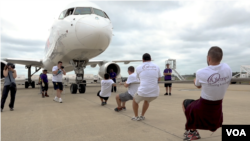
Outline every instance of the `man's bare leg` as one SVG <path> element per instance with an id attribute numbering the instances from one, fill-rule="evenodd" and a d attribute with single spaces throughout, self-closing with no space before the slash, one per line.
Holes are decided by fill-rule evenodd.
<path id="1" fill-rule="evenodd" d="M 142 112 L 142 116 L 144 116 L 144 115 L 147 110 L 149 106 L 149 105 L 148 101 L 144 101 Z"/>
<path id="2" fill-rule="evenodd" d="M 120 95 L 116 95 L 116 101 L 119 109 L 120 107 L 121 109 L 121 102 L 119 96 Z"/>
<path id="3" fill-rule="evenodd" d="M 166 87 L 166 93 L 168 93 L 168 87 Z"/>
<path id="4" fill-rule="evenodd" d="M 104 99 L 100 98 L 101 102 L 103 102 L 103 100 Z"/>
<path id="5" fill-rule="evenodd" d="M 135 101 L 133 98 L 133 109 L 135 117 L 138 117 L 138 110 L 139 106 Z"/>
<path id="6" fill-rule="evenodd" d="M 125 107 L 125 103 L 127 102 L 122 102 L 122 107 Z"/>
<path id="7" fill-rule="evenodd" d="M 171 93 L 171 91 L 172 87 L 169 87 L 169 93 Z"/>
<path id="8" fill-rule="evenodd" d="M 57 88 L 57 97 L 60 98 L 61 97 L 60 92 L 59 88 L 58 90 Z"/>

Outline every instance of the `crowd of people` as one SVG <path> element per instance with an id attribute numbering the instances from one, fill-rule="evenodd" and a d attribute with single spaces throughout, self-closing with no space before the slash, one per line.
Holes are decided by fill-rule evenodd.
<path id="1" fill-rule="evenodd" d="M 187 99 L 182 102 L 182 108 L 186 118 L 186 124 L 185 126 L 186 130 L 184 134 L 184 141 L 189 141 L 201 138 L 197 129 L 209 130 L 213 132 L 222 126 L 223 119 L 222 108 L 222 102 L 227 89 L 231 81 L 232 76 L 232 72 L 229 66 L 225 63 L 221 63 L 223 52 L 220 47 L 214 46 L 209 49 L 207 56 L 207 67 L 200 69 L 196 72 L 196 77 L 194 80 L 194 85 L 201 90 L 201 94 L 200 98 L 196 100 L 192 99 Z M 145 120 L 145 114 L 148 109 L 151 102 L 155 100 L 159 96 L 160 90 L 158 83 L 160 81 L 163 73 L 165 81 L 170 81 L 171 79 L 172 70 L 169 68 L 169 64 L 166 64 L 166 68 L 161 74 L 160 68 L 152 62 L 150 54 L 146 53 L 142 56 L 143 63 L 135 68 L 132 66 L 128 67 L 128 80 L 124 83 L 119 83 L 129 90 L 115 96 L 117 106 L 113 111 L 119 112 L 127 109 L 125 105 L 127 101 L 132 100 L 132 106 L 134 113 L 132 120 L 138 121 Z M 1 102 L 1 112 L 3 111 L 5 102 L 9 91 L 11 92 L 11 100 L 9 106 L 10 110 L 14 111 L 14 104 L 15 100 L 16 88 L 14 85 L 16 76 L 16 71 L 13 66 L 13 64 L 7 64 L 4 69 L 4 73 L 5 79 Z M 112 69 L 109 73 L 104 74 L 104 80 L 101 81 L 101 89 L 97 94 L 101 101 L 102 106 L 106 105 L 111 93 L 117 91 L 116 86 L 116 74 Z M 52 70 L 53 76 L 52 80 L 53 82 L 54 88 L 57 92 L 54 101 L 62 103 L 61 94 L 63 90 L 62 79 L 62 75 L 66 74 L 61 61 L 59 61 L 57 66 L 54 66 Z M 40 76 L 40 82 L 42 90 L 42 97 L 50 97 L 47 93 L 48 89 L 48 84 L 47 71 L 45 68 Z M 172 83 L 165 83 L 166 91 L 165 95 L 171 95 L 171 91 Z M 139 104 L 143 100 L 143 105 L 141 115 L 138 114 Z"/>

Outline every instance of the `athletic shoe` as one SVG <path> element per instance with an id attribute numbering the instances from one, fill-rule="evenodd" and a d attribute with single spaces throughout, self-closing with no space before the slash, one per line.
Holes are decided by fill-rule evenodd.
<path id="1" fill-rule="evenodd" d="M 116 107 L 118 108 L 113 109 L 117 112 L 124 110 L 121 108 Z"/>
<path id="2" fill-rule="evenodd" d="M 105 104 L 105 102 L 102 102 L 101 105 L 104 106 Z"/>
<path id="3" fill-rule="evenodd" d="M 108 102 L 104 102 L 104 105 L 108 104 L 106 103 Z"/>
<path id="4" fill-rule="evenodd" d="M 122 107 L 122 110 L 126 111 L 126 107 Z"/>
<path id="5" fill-rule="evenodd" d="M 200 139 L 200 136 L 197 130 L 196 130 L 193 132 L 190 131 L 186 138 L 185 137 L 183 141 L 190 141 Z"/>
<path id="6" fill-rule="evenodd" d="M 10 111 L 14 111 L 14 109 L 12 108 L 10 108 Z"/>
<path id="7" fill-rule="evenodd" d="M 131 120 L 138 121 L 142 120 L 141 119 L 140 117 L 132 117 Z"/>
<path id="8" fill-rule="evenodd" d="M 141 114 L 140 118 L 141 120 L 145 120 L 145 116 L 142 116 Z"/>
<path id="9" fill-rule="evenodd" d="M 1 113 L 3 110 L 4 109 L 1 109 Z"/>
<path id="10" fill-rule="evenodd" d="M 189 136 L 190 130 L 186 130 L 184 134 L 184 137 L 187 137 L 188 134 Z"/>
<path id="11" fill-rule="evenodd" d="M 44 94 L 42 92 L 42 98 L 44 98 Z"/>
<path id="12" fill-rule="evenodd" d="M 58 97 L 55 97 L 53 100 L 56 102 L 58 102 Z"/>
<path id="13" fill-rule="evenodd" d="M 166 95 L 168 95 L 168 93 L 163 94 Z"/>
<path id="14" fill-rule="evenodd" d="M 62 103 L 62 98 L 59 98 L 59 101 L 57 102 Z"/>
<path id="15" fill-rule="evenodd" d="M 171 93 L 169 93 L 169 96 L 171 96 Z"/>

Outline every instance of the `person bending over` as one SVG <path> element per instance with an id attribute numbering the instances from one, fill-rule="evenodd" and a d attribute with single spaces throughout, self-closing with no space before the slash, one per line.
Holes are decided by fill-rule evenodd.
<path id="1" fill-rule="evenodd" d="M 185 124 L 186 131 L 184 134 L 184 141 L 188 141 L 195 140 L 201 138 L 197 130 L 197 129 L 208 130 L 213 132 L 222 126 L 223 119 L 222 106 L 222 102 L 227 89 L 231 81 L 232 76 L 232 72 L 230 67 L 226 64 L 221 62 L 223 56 L 223 52 L 221 48 L 216 46 L 214 46 L 209 49 L 207 57 L 207 61 L 208 67 L 202 68 L 204 69 L 199 69 L 196 73 L 196 77 L 194 80 L 194 84 L 197 88 L 201 88 L 201 97 L 197 100 L 189 99 L 183 100 L 182 107 L 186 117 L 186 126 Z"/>
<path id="2" fill-rule="evenodd" d="M 139 80 L 136 76 L 136 74 L 134 72 L 134 68 L 135 67 L 131 66 L 129 67 L 128 68 L 128 73 L 129 75 L 127 80 L 124 84 L 124 85 L 127 89 L 128 86 L 128 91 L 125 92 L 120 94 L 116 95 L 116 100 L 118 107 L 114 109 L 114 110 L 118 112 L 122 110 L 126 110 L 126 109 L 125 105 L 126 101 L 131 100 L 133 100 L 133 97 L 136 92 L 137 92 L 139 85 Z M 132 83 L 138 83 L 138 84 L 130 84 Z M 122 106 L 121 104 L 122 102 Z"/>
<path id="3" fill-rule="evenodd" d="M 134 97 L 133 99 L 133 103 L 134 117 L 133 116 L 132 120 L 137 120 L 137 121 L 146 119 L 145 118 L 144 116 L 149 106 L 149 103 L 154 100 L 159 96 L 159 88 L 158 81 L 160 81 L 161 77 L 161 75 L 160 68 L 155 64 L 151 62 L 151 56 L 147 53 L 145 53 L 142 58 L 143 60 L 143 64 L 139 65 L 136 69 L 136 74 L 140 81 L 140 85 L 137 92 Z M 138 110 L 140 101 L 144 101 L 143 107 L 142 109 L 142 113 L 140 117 L 138 115 Z"/>
<path id="4" fill-rule="evenodd" d="M 48 84 L 47 71 L 46 69 L 45 69 L 44 68 L 43 73 L 41 76 L 41 79 L 42 83 L 41 81 L 42 89 L 42 98 L 46 97 L 44 96 L 49 97 L 48 93 L 47 95 L 48 88 Z"/>
<path id="5" fill-rule="evenodd" d="M 52 81 L 53 81 L 54 89 L 57 90 L 57 94 L 53 100 L 57 102 L 63 103 L 62 102 L 61 94 L 63 90 L 62 80 L 63 76 L 61 75 L 66 75 L 66 73 L 63 66 L 62 67 L 62 63 L 63 62 L 59 61 L 57 66 L 54 66 L 52 70 L 53 74 Z"/>
<path id="6" fill-rule="evenodd" d="M 104 76 L 104 79 L 106 80 L 101 80 L 101 90 L 97 93 L 97 97 L 98 95 L 101 101 L 101 105 L 103 106 L 106 105 L 108 100 L 111 95 L 111 91 L 110 90 L 112 86 L 116 86 L 116 85 L 112 79 L 110 79 L 110 77 L 108 73 L 107 72 Z"/>

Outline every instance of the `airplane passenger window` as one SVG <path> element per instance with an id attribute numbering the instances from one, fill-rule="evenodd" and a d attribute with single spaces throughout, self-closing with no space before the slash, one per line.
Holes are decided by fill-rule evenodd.
<path id="1" fill-rule="evenodd" d="M 60 14 L 59 19 L 63 19 L 67 10 L 65 10 Z"/>
<path id="2" fill-rule="evenodd" d="M 79 15 L 92 14 L 91 9 L 92 8 L 83 7 L 80 7 L 76 8 L 74 15 Z"/>
<path id="3" fill-rule="evenodd" d="M 103 11 L 93 8 L 95 14 L 105 18 L 107 18 L 104 13 Z"/>

